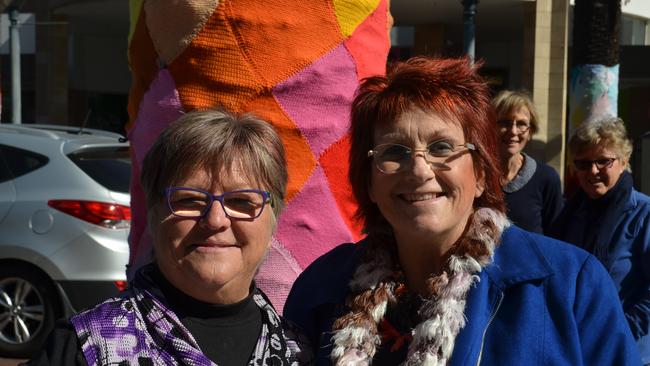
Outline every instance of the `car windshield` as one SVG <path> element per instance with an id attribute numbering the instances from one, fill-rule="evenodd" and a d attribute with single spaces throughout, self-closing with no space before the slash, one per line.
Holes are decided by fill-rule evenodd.
<path id="1" fill-rule="evenodd" d="M 71 160 L 91 178 L 109 190 L 119 192 L 128 193 L 131 175 L 131 163 L 129 155 L 128 147 L 102 147 L 98 148 L 86 149 L 74 152 L 68 155 Z"/>

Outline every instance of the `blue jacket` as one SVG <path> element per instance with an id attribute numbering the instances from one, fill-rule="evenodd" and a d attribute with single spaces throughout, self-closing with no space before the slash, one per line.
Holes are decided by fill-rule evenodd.
<path id="1" fill-rule="evenodd" d="M 644 365 L 650 363 L 650 197 L 633 190 L 622 214 L 612 228 L 613 236 L 608 246 L 609 252 L 600 258 L 613 280 L 619 295 L 625 314 L 633 335 L 637 340 Z M 592 225 L 585 212 L 579 211 L 569 218 L 570 222 L 569 228 L 562 239 L 579 245 L 577 236 Z"/>
<path id="2" fill-rule="evenodd" d="M 596 258 L 573 246 L 511 226 L 503 233 L 502 242 L 495 252 L 494 261 L 480 273 L 480 281 L 469 291 L 465 312 L 467 323 L 457 336 L 450 365 L 641 365 L 636 346 L 626 322 L 612 281 Z M 331 350 L 329 333 L 334 320 L 346 312 L 344 302 L 348 294 L 348 283 L 359 262 L 364 246 L 362 242 L 357 245 L 351 244 L 341 245 L 318 259 L 302 273 L 295 283 L 285 305 L 284 316 L 302 326 L 317 351 L 318 365 L 328 365 Z"/>

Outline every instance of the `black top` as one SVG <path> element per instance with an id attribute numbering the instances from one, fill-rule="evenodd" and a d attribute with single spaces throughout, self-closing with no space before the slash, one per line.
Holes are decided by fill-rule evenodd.
<path id="1" fill-rule="evenodd" d="M 524 153 L 524 164 L 516 177 L 503 188 L 507 210 L 507 216 L 513 223 L 528 231 L 544 234 L 548 234 L 552 223 L 562 208 L 563 202 L 560 179 L 556 171 L 549 166 L 534 159 Z"/>
<path id="2" fill-rule="evenodd" d="M 218 305 L 206 303 L 195 299 L 174 288 L 162 275 L 156 266 L 151 265 L 143 268 L 143 275 L 148 277 L 159 287 L 153 292 L 155 296 L 164 300 L 195 339 L 203 353 L 211 360 L 220 366 L 237 366 L 246 365 L 253 352 L 261 332 L 262 322 L 262 315 L 260 309 L 253 300 L 253 288 L 247 298 L 238 303 L 226 305 Z M 60 320 L 51 334 L 44 350 L 36 357 L 29 361 L 26 365 L 74 365 L 83 366 L 87 365 L 76 336 L 76 332 L 68 320 Z"/>

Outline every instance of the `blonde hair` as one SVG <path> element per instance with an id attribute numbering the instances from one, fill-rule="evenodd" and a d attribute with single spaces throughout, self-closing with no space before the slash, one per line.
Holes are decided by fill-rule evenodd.
<path id="1" fill-rule="evenodd" d="M 523 90 L 517 91 L 507 90 L 503 90 L 494 97 L 492 101 L 492 105 L 495 111 L 498 120 L 505 115 L 510 113 L 515 112 L 521 108 L 526 108 L 530 115 L 530 134 L 533 135 L 539 131 L 539 117 L 532 99 L 529 93 Z"/>
<path id="2" fill-rule="evenodd" d="M 609 117 L 592 122 L 583 122 L 576 130 L 570 139 L 569 144 L 570 152 L 574 155 L 589 149 L 599 146 L 612 150 L 627 166 L 627 170 L 630 171 L 630 167 L 628 163 L 633 150 L 633 146 L 627 135 L 626 128 L 622 119 L 615 117 Z"/>

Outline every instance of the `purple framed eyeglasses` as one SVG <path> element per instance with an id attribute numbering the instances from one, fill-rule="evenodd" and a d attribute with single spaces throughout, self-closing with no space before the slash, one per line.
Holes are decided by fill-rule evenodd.
<path id="1" fill-rule="evenodd" d="M 169 187 L 164 189 L 164 194 L 169 208 L 173 215 L 186 218 L 202 218 L 208 213 L 214 201 L 218 201 L 227 217 L 233 220 L 247 220 L 251 221 L 259 217 L 267 203 L 273 204 L 270 192 L 261 190 L 252 189 L 238 190 L 226 192 L 220 195 L 214 195 L 210 193 L 199 189 L 186 187 Z"/>

